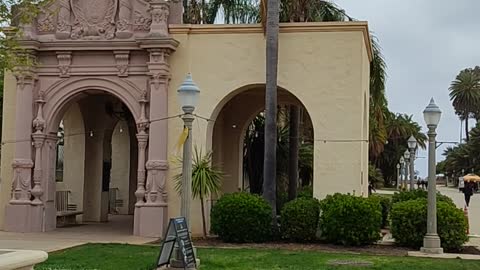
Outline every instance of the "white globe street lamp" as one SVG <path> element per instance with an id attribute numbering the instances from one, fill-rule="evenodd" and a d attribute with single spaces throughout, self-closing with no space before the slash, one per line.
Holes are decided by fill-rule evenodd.
<path id="1" fill-rule="evenodd" d="M 200 90 L 193 81 L 190 72 L 186 77 L 186 78 L 177 91 L 179 103 L 184 113 L 181 117 L 184 122 L 184 128 L 188 130 L 187 137 L 183 146 L 182 178 L 181 205 L 181 216 L 184 217 L 188 226 L 190 223 L 190 207 L 191 197 L 192 175 L 192 124 L 195 118 L 193 114 L 199 98 Z M 185 257 L 184 251 L 180 250 L 179 246 L 175 243 L 175 251 L 174 249 L 175 259 L 170 260 L 171 266 L 175 268 L 196 269 L 195 265 L 183 265 L 183 261 L 182 256 Z"/>
<path id="2" fill-rule="evenodd" d="M 405 177 L 403 182 L 403 186 L 401 187 L 407 188 L 407 182 L 409 178 L 409 174 L 410 160 L 410 153 L 408 149 L 406 149 L 403 156 L 405 160 L 405 168 L 404 166 Z"/>
<path id="3" fill-rule="evenodd" d="M 417 141 L 413 135 L 407 140 L 409 151 L 410 149 L 410 190 L 413 190 L 414 188 L 414 174 L 415 176 L 414 169 L 415 156 L 415 152 L 417 145 Z"/>
<path id="4" fill-rule="evenodd" d="M 424 242 L 421 251 L 425 253 L 435 254 L 439 254 L 443 253 L 440 239 L 437 233 L 437 218 L 436 195 L 436 181 L 435 177 L 436 173 L 436 162 L 435 158 L 436 142 L 436 129 L 441 117 L 441 111 L 432 98 L 429 105 L 423 110 L 424 119 L 427 125 L 428 129 L 429 146 L 428 147 L 428 198 L 427 233 L 424 238 Z"/>

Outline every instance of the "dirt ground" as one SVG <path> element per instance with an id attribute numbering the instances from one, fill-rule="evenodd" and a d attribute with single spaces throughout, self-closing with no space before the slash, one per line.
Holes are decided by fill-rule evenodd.
<path id="1" fill-rule="evenodd" d="M 337 253 L 366 254 L 377 255 L 400 256 L 407 256 L 407 252 L 412 250 L 411 249 L 399 247 L 392 245 L 373 245 L 362 247 L 347 247 L 336 245 L 320 243 L 306 244 L 293 243 L 273 242 L 256 244 L 256 243 L 235 244 L 225 243 L 216 238 L 206 239 L 197 238 L 199 239 L 192 239 L 196 247 L 234 248 L 244 248 L 267 249 L 299 250 L 306 251 L 317 251 Z M 456 253 L 465 254 L 469 254 L 480 255 L 480 250 L 472 246 L 466 246 L 462 251 Z"/>

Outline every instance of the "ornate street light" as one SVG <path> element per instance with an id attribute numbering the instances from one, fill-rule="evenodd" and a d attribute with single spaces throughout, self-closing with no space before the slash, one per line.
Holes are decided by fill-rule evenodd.
<path id="1" fill-rule="evenodd" d="M 428 128 L 428 136 L 429 140 L 428 153 L 428 198 L 427 233 L 424 238 L 424 242 L 421 251 L 425 253 L 441 254 L 443 251 L 440 239 L 437 233 L 437 219 L 436 196 L 436 162 L 435 158 L 436 142 L 436 129 L 441 117 L 441 111 L 432 98 L 429 105 L 425 109 L 423 112 L 424 118 Z"/>
<path id="2" fill-rule="evenodd" d="M 186 77 L 186 78 L 177 91 L 179 102 L 184 113 L 182 116 L 185 128 L 189 131 L 183 147 L 182 181 L 181 204 L 181 216 L 186 219 L 188 225 L 190 214 L 190 209 L 192 166 L 192 124 L 194 120 L 194 116 L 193 113 L 197 103 L 200 90 L 193 81 L 190 72 Z"/>
<path id="3" fill-rule="evenodd" d="M 401 170 L 400 181 L 400 188 L 403 187 L 403 179 L 405 176 L 405 171 L 404 173 L 405 165 L 405 160 L 403 156 L 401 156 L 400 159 Z"/>
<path id="4" fill-rule="evenodd" d="M 400 163 L 397 163 L 396 167 L 397 169 L 397 178 L 396 185 L 397 189 L 399 189 L 400 179 L 401 176 L 400 171 L 401 167 Z"/>
<path id="5" fill-rule="evenodd" d="M 183 83 L 182 83 L 177 91 L 179 103 L 184 113 L 181 117 L 184 122 L 184 128 L 187 129 L 187 136 L 183 148 L 182 177 L 181 206 L 181 216 L 184 217 L 188 226 L 190 223 L 190 207 L 191 197 L 192 175 L 192 124 L 195 118 L 193 114 L 199 98 L 200 90 L 193 81 L 190 73 L 188 73 Z M 187 256 L 180 251 L 178 246 L 176 243 L 174 252 L 176 258 L 171 261 L 171 267 L 190 269 L 195 269 L 195 266 L 189 265 L 185 266 L 183 263 L 182 256 Z"/>
<path id="6" fill-rule="evenodd" d="M 417 145 L 417 141 L 413 135 L 407 140 L 409 151 L 410 149 L 410 190 L 413 190 L 414 188 L 414 174 L 415 176 L 414 169 L 415 156 L 415 152 Z"/>
<path id="7" fill-rule="evenodd" d="M 404 169 L 405 175 L 404 181 L 403 182 L 403 186 L 401 187 L 407 188 L 407 183 L 409 176 L 410 158 L 410 153 L 408 149 L 406 149 L 404 153 L 405 165 Z"/>

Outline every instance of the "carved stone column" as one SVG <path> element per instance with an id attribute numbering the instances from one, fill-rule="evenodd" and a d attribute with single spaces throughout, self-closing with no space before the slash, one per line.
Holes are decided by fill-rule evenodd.
<path id="1" fill-rule="evenodd" d="M 33 67 L 17 67 L 14 72 L 17 80 L 16 95 L 15 130 L 15 150 L 12 164 L 13 170 L 12 193 L 12 197 L 5 210 L 5 219 L 4 230 L 8 231 L 23 232 L 43 231 L 43 207 L 40 198 L 43 192 L 37 176 L 35 184 L 32 190 L 32 169 L 34 164 L 32 158 L 32 138 L 33 106 L 34 102 L 33 97 L 36 79 L 35 71 Z M 22 57 L 30 58 L 31 62 L 34 62 L 35 55 L 33 51 L 28 51 Z M 37 175 L 41 170 L 39 162 L 37 169 Z M 32 195 L 36 198 L 32 203 L 31 199 Z M 41 137 L 37 137 L 37 142 L 41 141 Z"/>
<path id="2" fill-rule="evenodd" d="M 167 198 L 165 187 L 166 172 L 168 168 L 167 153 L 167 146 L 168 126 L 166 120 L 159 120 L 167 117 L 168 111 L 167 95 L 170 70 L 167 60 L 169 53 L 169 49 L 150 49 L 150 61 L 147 63 L 150 71 L 150 120 L 154 120 L 150 124 L 149 130 L 150 134 L 149 143 L 149 159 L 146 164 L 147 172 L 147 181 L 146 190 L 147 194 L 146 201 L 146 205 L 161 205 L 166 206 Z"/>
<path id="3" fill-rule="evenodd" d="M 43 204 L 40 198 L 43 194 L 43 190 L 41 186 L 42 176 L 42 150 L 46 136 L 44 133 L 45 125 L 45 121 L 43 116 L 44 94 L 43 92 L 40 92 L 37 101 L 36 99 L 37 108 L 37 112 L 35 120 L 33 122 L 33 127 L 35 132 L 32 136 L 34 141 L 35 151 L 34 174 L 33 176 L 34 186 L 31 192 L 34 197 L 32 204 L 35 205 L 41 205 Z"/>
<path id="4" fill-rule="evenodd" d="M 147 179 L 145 189 L 145 203 L 136 207 L 135 212 L 134 234 L 143 236 L 162 237 L 166 227 L 168 219 L 167 206 L 166 177 L 168 168 L 167 153 L 167 145 L 168 127 L 166 118 L 168 115 L 168 85 L 170 77 L 170 67 L 168 63 L 168 57 L 175 50 L 179 42 L 171 38 L 168 33 L 168 2 L 163 0 L 149 0 L 152 22 L 149 34 L 145 38 L 137 39 L 141 47 L 149 52 L 149 61 L 147 62 L 149 81 L 149 89 L 150 93 L 149 104 L 148 155 L 148 160 L 145 165 L 147 172 Z"/>
<path id="5" fill-rule="evenodd" d="M 138 142 L 138 159 L 137 182 L 137 189 L 135 193 L 137 200 L 135 206 L 139 207 L 145 204 L 145 196 L 146 192 L 145 187 L 146 173 L 145 169 L 146 153 L 146 148 L 148 141 L 149 134 L 146 131 L 149 124 L 146 118 L 146 105 L 148 101 L 145 92 L 142 96 L 140 100 L 141 110 L 141 115 L 139 120 L 137 124 L 138 133 L 136 137 Z"/>
<path id="6" fill-rule="evenodd" d="M 31 127 L 33 111 L 32 107 L 33 101 L 33 93 L 36 77 L 33 69 L 29 67 L 20 67 L 15 70 L 15 75 L 17 80 L 16 97 L 16 102 L 15 150 L 15 154 L 12 166 L 14 170 L 13 183 L 12 187 L 13 192 L 10 204 L 30 204 L 31 188 L 31 170 L 33 166 L 31 146 Z M 26 57 L 34 57 L 34 55 L 32 54 Z"/>

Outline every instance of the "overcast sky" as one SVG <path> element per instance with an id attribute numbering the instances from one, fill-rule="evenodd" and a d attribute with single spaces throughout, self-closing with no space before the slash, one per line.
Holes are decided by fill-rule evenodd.
<path id="1" fill-rule="evenodd" d="M 479 53 L 480 43 L 478 12 L 480 8 L 480 0 L 459 0 L 455 1 L 445 0 L 334 0 L 340 7 L 346 10 L 347 14 L 359 20 L 368 21 L 370 30 L 378 37 L 386 60 L 388 77 L 386 89 L 390 111 L 401 112 L 413 115 L 414 119 L 426 129 L 422 112 L 432 96 L 443 113 L 437 132 L 437 141 L 460 141 L 460 122 L 454 113 L 448 94 L 448 88 L 451 82 L 462 68 L 480 65 Z M 415 165 L 423 178 L 427 175 L 427 155 L 425 151 L 421 151 Z M 445 159 L 442 155 L 444 147 L 437 149 L 437 160 Z"/>

